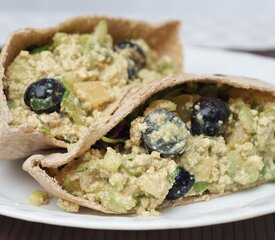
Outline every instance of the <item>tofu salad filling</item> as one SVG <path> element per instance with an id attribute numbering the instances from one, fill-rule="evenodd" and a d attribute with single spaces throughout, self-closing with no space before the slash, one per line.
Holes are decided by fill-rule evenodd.
<path id="1" fill-rule="evenodd" d="M 134 85 L 150 82 L 161 78 L 174 71 L 172 58 L 165 56 L 160 56 L 142 39 L 127 39 L 116 44 L 108 31 L 108 25 L 103 19 L 95 28 L 94 32 L 87 34 L 71 34 L 60 32 L 56 33 L 49 44 L 21 51 L 7 69 L 4 80 L 4 88 L 12 118 L 10 125 L 15 127 L 26 123 L 31 124 L 44 135 L 49 135 L 59 140 L 69 143 L 74 143 L 82 136 L 92 122 L 97 120 L 104 121 L 104 111 L 113 103 L 126 93 L 128 88 Z"/>
<path id="2" fill-rule="evenodd" d="M 58 169 L 47 169 L 48 173 L 58 181 L 62 188 L 73 195 L 101 204 L 111 212 L 120 214 L 133 213 L 140 215 L 147 215 L 158 214 L 157 209 L 167 202 L 181 201 L 185 198 L 196 197 L 204 195 L 223 195 L 275 180 L 275 103 L 259 92 L 255 93 L 249 90 L 238 89 L 222 84 L 193 83 L 179 86 L 163 91 L 152 96 L 146 103 L 139 107 L 92 147 L 81 157 Z M 78 211 L 79 205 L 59 199 L 58 205 L 66 211 L 73 212 Z"/>

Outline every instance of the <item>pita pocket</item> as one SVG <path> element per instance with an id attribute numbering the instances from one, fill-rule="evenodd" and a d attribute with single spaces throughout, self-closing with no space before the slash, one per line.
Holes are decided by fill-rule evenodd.
<path id="1" fill-rule="evenodd" d="M 90 142 L 98 128 L 108 122 L 130 89 L 160 79 L 169 74 L 182 72 L 182 50 L 179 40 L 179 29 L 180 25 L 178 21 L 169 21 L 159 24 L 150 24 L 146 22 L 99 16 L 84 16 L 71 19 L 51 28 L 41 29 L 25 29 L 14 32 L 9 38 L 3 48 L 0 57 L 0 119 L 0 157 L 9 160 L 24 158 L 40 150 L 59 147 L 68 149 L 84 142 Z"/>
<path id="2" fill-rule="evenodd" d="M 158 209 L 206 200 L 257 186 L 264 183 L 273 181 L 275 176 L 274 152 L 275 108 L 275 86 L 258 80 L 248 78 L 219 75 L 185 75 L 168 77 L 159 82 L 154 82 L 146 87 L 134 89 L 129 94 L 132 98 L 125 98 L 108 123 L 97 131 L 98 137 L 94 139 L 91 148 L 64 155 L 56 154 L 46 156 L 35 155 L 25 161 L 23 169 L 31 175 L 49 192 L 59 198 L 58 205 L 68 212 L 76 212 L 80 205 L 107 213 L 123 214 L 153 215 L 158 214 Z"/>

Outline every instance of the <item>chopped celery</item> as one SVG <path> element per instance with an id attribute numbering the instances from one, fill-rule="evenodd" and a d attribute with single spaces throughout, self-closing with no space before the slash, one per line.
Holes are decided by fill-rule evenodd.
<path id="1" fill-rule="evenodd" d="M 62 42 L 62 38 L 63 38 L 68 35 L 67 33 L 59 32 L 58 32 L 54 35 L 53 40 L 53 46 L 55 47 L 61 44 Z"/>
<path id="2" fill-rule="evenodd" d="M 50 44 L 49 44 L 39 47 L 34 48 L 30 50 L 30 54 L 34 54 L 39 53 L 43 51 L 52 51 L 54 49 L 52 45 Z"/>
<path id="3" fill-rule="evenodd" d="M 7 100 L 7 102 L 9 109 L 14 108 L 16 107 L 15 100 Z"/>
<path id="4" fill-rule="evenodd" d="M 237 174 L 238 174 L 238 171 L 242 168 L 244 164 L 244 160 L 240 153 L 238 151 L 234 150 L 229 152 L 228 152 L 227 156 L 226 156 L 228 160 L 228 167 L 227 169 L 230 176 L 233 177 Z"/>
<path id="5" fill-rule="evenodd" d="M 63 138 L 64 141 L 70 143 L 74 143 L 78 141 L 76 139 L 72 139 L 72 137 L 68 135 L 64 135 Z"/>
<path id="6" fill-rule="evenodd" d="M 253 162 L 245 162 L 244 169 L 245 167 L 245 170 L 249 177 L 248 178 L 249 183 L 253 183 L 257 181 L 258 180 L 260 176 L 260 172 Z"/>
<path id="7" fill-rule="evenodd" d="M 253 131 L 253 120 L 254 118 L 252 113 L 249 107 L 244 103 L 242 99 L 237 99 L 235 104 L 239 110 L 238 117 L 243 128 L 247 133 L 252 133 Z"/>
<path id="8" fill-rule="evenodd" d="M 76 169 L 77 172 L 82 172 L 88 170 L 90 174 L 91 173 L 95 170 L 95 166 L 93 162 L 94 161 L 86 161 L 88 162 L 83 162 L 78 165 Z"/>
<path id="9" fill-rule="evenodd" d="M 122 163 L 121 156 L 114 151 L 115 150 L 111 149 L 112 148 L 108 149 L 103 159 L 101 160 L 100 165 L 108 171 L 113 172 L 113 173 L 117 171 L 121 165 Z"/>
<path id="10" fill-rule="evenodd" d="M 236 182 L 243 185 L 256 182 L 260 176 L 260 172 L 257 168 L 253 162 L 250 162 L 244 159 L 238 151 L 234 150 L 232 151 L 231 151 L 227 154 L 228 164 L 227 170 L 232 179 Z M 248 177 L 243 177 L 243 176 L 247 176 Z"/>
<path id="11" fill-rule="evenodd" d="M 156 68 L 156 71 L 160 73 L 163 73 L 167 70 L 173 69 L 173 65 L 171 61 L 164 61 L 160 63 L 159 63 Z"/>
<path id="12" fill-rule="evenodd" d="M 115 212 L 121 213 L 125 213 L 136 205 L 137 201 L 131 196 L 125 196 L 119 193 L 114 189 L 110 187 L 110 188 L 107 189 L 101 197 L 101 201 L 102 205 L 111 210 Z"/>
<path id="13" fill-rule="evenodd" d="M 275 109 L 273 108 L 268 108 L 266 109 L 262 112 L 261 112 L 259 116 L 260 118 L 263 117 L 275 117 Z"/>
<path id="14" fill-rule="evenodd" d="M 170 183 L 174 183 L 175 181 L 176 176 L 179 174 L 180 170 L 180 169 L 178 166 L 173 173 L 173 174 L 168 176 L 167 178 Z"/>
<path id="15" fill-rule="evenodd" d="M 45 126 L 41 126 L 40 129 L 41 132 L 46 135 L 50 135 L 51 133 L 51 131 L 49 127 Z"/>
<path id="16" fill-rule="evenodd" d="M 78 180 L 74 180 L 70 179 L 70 178 L 68 175 L 63 183 L 63 187 L 67 192 L 71 193 L 80 189 L 79 185 L 79 181 Z"/>
<path id="17" fill-rule="evenodd" d="M 90 38 L 90 34 L 79 34 L 81 35 L 77 36 L 77 43 L 83 46 L 85 46 L 88 42 Z"/>
<path id="18" fill-rule="evenodd" d="M 90 53 L 89 56 L 89 70 L 92 70 L 96 68 L 97 64 L 97 59 L 93 56 L 94 55 Z"/>
<path id="19" fill-rule="evenodd" d="M 106 137 L 102 137 L 102 141 L 106 142 L 107 143 L 115 144 L 120 143 L 125 143 L 126 139 L 120 139 L 122 138 L 115 139 Z"/>
<path id="20" fill-rule="evenodd" d="M 121 164 L 121 169 L 125 171 L 125 172 L 131 176 L 135 176 L 136 177 L 140 176 L 140 172 L 135 169 L 133 169 L 129 167 L 127 167 L 124 163 L 122 166 Z"/>
<path id="21" fill-rule="evenodd" d="M 32 76 L 33 76 L 35 71 L 33 66 L 32 66 L 25 61 L 21 60 L 19 61 L 15 61 L 10 64 L 7 71 L 8 71 L 7 74 L 9 75 L 9 79 L 14 79 L 12 80 L 16 83 L 21 83 L 23 79 L 28 79 Z"/>
<path id="22" fill-rule="evenodd" d="M 272 175 L 271 179 L 274 183 L 275 181 L 275 169 L 271 170 L 271 177 Z"/>
<path id="23" fill-rule="evenodd" d="M 107 22 L 103 20 L 101 20 L 95 28 L 94 32 L 92 36 L 92 43 L 95 43 L 104 44 L 108 30 Z"/>
<path id="24" fill-rule="evenodd" d="M 72 120 L 77 124 L 81 125 L 84 124 L 85 120 L 86 113 L 80 106 L 80 105 L 71 92 L 67 89 L 66 90 L 62 99 L 61 106 L 61 110 L 67 113 Z"/>
<path id="25" fill-rule="evenodd" d="M 200 182 L 195 182 L 195 184 L 193 186 L 194 190 L 198 193 L 203 193 L 211 184 L 209 182 L 205 181 L 198 181 Z"/>
<path id="26" fill-rule="evenodd" d="M 105 59 L 105 60 L 107 63 L 111 63 L 113 60 L 113 56 L 110 54 L 112 53 L 106 52 L 104 54 L 103 52 Z"/>
<path id="27" fill-rule="evenodd" d="M 71 91 L 73 90 L 73 85 L 78 82 L 81 82 L 81 80 L 79 76 L 74 72 L 70 72 L 66 73 L 62 79 L 62 83 L 66 86 L 65 87 Z"/>
<path id="28" fill-rule="evenodd" d="M 80 82 L 79 77 L 74 73 L 67 73 L 62 80 L 62 81 L 66 88 L 66 90 L 62 99 L 61 106 L 61 110 L 66 111 L 69 116 L 76 124 L 80 124 L 80 125 L 84 123 L 84 117 L 86 116 L 86 112 L 82 109 L 78 100 L 72 93 L 73 87 L 75 83 Z"/>
<path id="29" fill-rule="evenodd" d="M 239 113 L 239 118 L 241 122 L 244 129 L 249 133 L 253 132 L 253 116 L 251 110 L 246 106 L 242 108 L 241 109 Z"/>
<path id="30" fill-rule="evenodd" d="M 36 115 L 37 119 L 39 120 L 42 125 L 40 128 L 40 130 L 43 134 L 48 135 L 52 134 L 51 133 L 51 130 L 50 129 L 47 125 L 39 116 L 40 115 Z"/>

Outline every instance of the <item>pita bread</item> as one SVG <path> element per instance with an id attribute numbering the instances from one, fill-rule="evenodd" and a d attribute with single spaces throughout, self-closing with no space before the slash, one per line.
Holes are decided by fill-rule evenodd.
<path id="1" fill-rule="evenodd" d="M 274 99 L 275 95 L 275 86 L 255 79 L 240 77 L 235 77 L 220 75 L 194 75 L 184 74 L 177 76 L 170 76 L 159 82 L 154 82 L 147 86 L 134 89 L 132 89 L 122 102 L 121 106 L 117 110 L 113 115 L 110 121 L 103 127 L 97 130 L 97 136 L 84 143 L 80 148 L 70 149 L 73 150 L 65 154 L 58 153 L 44 156 L 40 155 L 35 155 L 26 160 L 23 165 L 23 169 L 28 172 L 48 191 L 52 194 L 60 198 L 76 203 L 80 205 L 107 213 L 108 211 L 94 203 L 88 203 L 86 199 L 77 198 L 64 190 L 60 187 L 55 179 L 49 176 L 43 168 L 56 168 L 63 165 L 80 156 L 91 147 L 87 143 L 92 145 L 104 136 L 122 120 L 133 111 L 156 93 L 185 83 L 198 82 L 224 84 L 237 88 L 247 90 L 256 95 L 260 95 L 266 99 Z M 206 194 L 199 196 L 182 198 L 175 201 L 169 201 L 165 200 L 161 206 L 158 207 L 162 208 L 186 204 L 210 199 L 221 195 Z M 255 186 L 264 183 L 262 182 L 257 182 Z"/>
<path id="2" fill-rule="evenodd" d="M 71 145 L 48 136 L 43 135 L 32 126 L 28 124 L 21 125 L 16 128 L 12 127 L 8 124 L 12 117 L 7 105 L 6 98 L 3 92 L 3 85 L 2 80 L 4 77 L 5 71 L 14 58 L 18 55 L 20 51 L 33 46 L 40 46 L 48 43 L 56 32 L 77 33 L 91 33 L 100 20 L 106 20 L 109 31 L 113 38 L 115 43 L 128 39 L 143 38 L 151 48 L 155 50 L 160 55 L 166 55 L 171 57 L 175 63 L 175 71 L 179 73 L 182 72 L 182 49 L 179 40 L 179 29 L 180 25 L 178 21 L 170 21 L 160 24 L 155 25 L 140 21 L 135 21 L 118 18 L 114 18 L 101 16 L 84 16 L 70 19 L 60 24 L 55 27 L 43 29 L 31 29 L 31 28 L 19 30 L 11 34 L 3 48 L 0 57 L 0 157 L 4 159 L 11 160 L 27 157 L 35 153 L 39 150 L 57 147 L 66 148 L 71 147 Z M 126 87 L 121 94 L 121 98 L 110 104 L 104 112 L 107 122 L 113 113 L 117 108 L 128 90 Z M 100 124 L 104 124 L 103 122 L 99 123 L 94 122 L 88 132 L 91 137 Z M 81 139 L 75 144 L 76 146 L 83 140 Z M 87 138 L 83 135 L 83 139 Z"/>

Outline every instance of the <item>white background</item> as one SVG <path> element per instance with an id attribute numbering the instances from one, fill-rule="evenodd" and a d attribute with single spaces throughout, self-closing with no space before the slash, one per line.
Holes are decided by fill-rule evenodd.
<path id="1" fill-rule="evenodd" d="M 182 20 L 182 31 L 181 35 L 184 43 L 195 45 L 217 47 L 255 49 L 275 48 L 275 0 L 232 0 L 228 1 L 220 0 L 137 0 L 133 1 L 129 0 L 64 0 L 0 0 L 0 45 L 7 37 L 8 33 L 18 28 L 27 27 L 42 27 L 51 26 L 69 17 L 84 14 L 103 14 L 157 21 L 172 18 Z"/>

